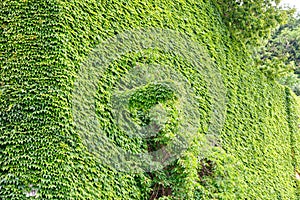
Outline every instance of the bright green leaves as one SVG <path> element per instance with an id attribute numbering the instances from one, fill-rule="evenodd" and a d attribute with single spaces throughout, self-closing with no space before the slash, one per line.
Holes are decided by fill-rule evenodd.
<path id="1" fill-rule="evenodd" d="M 220 23 L 222 20 L 229 26 L 232 33 L 250 44 L 255 43 L 260 36 L 267 35 L 273 26 L 285 18 L 267 3 L 267 9 L 260 7 L 264 1 L 249 1 L 243 5 L 236 5 L 236 1 L 214 1 L 222 7 L 221 19 L 218 12 L 210 1 L 93 1 L 76 0 L 72 1 L 12 1 L 1 1 L 0 16 L 1 23 L 0 46 L 0 85 L 2 93 L 0 99 L 0 199 L 23 199 L 30 190 L 37 189 L 38 198 L 43 199 L 229 199 L 296 199 L 293 164 L 298 165 L 299 159 L 296 113 L 285 113 L 286 105 L 285 93 L 282 88 L 245 64 L 247 57 L 239 43 L 230 37 L 225 26 Z M 133 153 L 144 153 L 152 149 L 160 149 L 166 153 L 155 158 L 164 159 L 169 156 L 166 146 L 176 139 L 178 134 L 187 138 L 188 148 L 182 156 L 162 169 L 151 173 L 136 173 L 120 172 L 100 162 L 83 144 L 84 138 L 74 130 L 71 106 L 73 81 L 81 62 L 85 60 L 91 49 L 101 41 L 117 33 L 143 27 L 167 28 L 191 36 L 193 40 L 205 46 L 222 74 L 228 91 L 226 94 L 228 98 L 226 123 L 218 135 L 221 139 L 215 148 L 205 140 L 209 123 L 210 114 L 218 111 L 212 105 L 209 87 L 203 78 L 203 73 L 184 60 L 171 53 L 166 55 L 156 49 L 149 49 L 141 53 L 131 52 L 112 63 L 106 72 L 101 75 L 95 104 L 97 117 L 103 132 L 116 146 Z M 144 70 L 148 64 L 155 65 L 160 78 L 170 77 L 186 84 L 175 89 L 169 81 L 160 81 L 140 85 L 138 80 L 130 92 L 122 90 L 123 82 L 130 83 L 137 74 L 126 76 L 139 66 Z M 137 128 L 148 127 L 150 138 L 141 138 L 127 131 L 125 124 L 131 125 L 121 117 L 118 122 L 117 113 L 120 109 Z M 189 139 L 189 130 L 184 125 L 188 122 L 198 129 Z M 100 145 L 96 147 L 108 154 L 113 151 Z M 294 161 L 290 154 L 292 146 L 295 152 Z M 291 135 L 293 142 L 289 144 Z M 190 86 L 194 90 L 187 90 Z"/>
<path id="2" fill-rule="evenodd" d="M 133 120 L 139 122 L 140 126 L 145 126 L 143 134 L 154 137 L 152 142 L 156 143 L 165 144 L 172 138 L 176 135 L 176 125 L 179 119 L 178 112 L 176 108 L 176 97 L 173 90 L 169 84 L 159 83 L 157 84 L 150 84 L 146 86 L 139 89 L 132 94 L 129 100 L 129 109 Z M 154 136 L 160 133 L 160 139 Z M 154 147 L 155 150 L 158 147 Z"/>
<path id="3" fill-rule="evenodd" d="M 223 1 L 215 1 L 221 12 L 221 16 L 224 22 L 228 27 L 231 33 L 235 36 L 240 40 L 247 44 L 254 45 L 259 45 L 264 39 L 268 38 L 273 30 L 279 25 L 285 22 L 290 14 L 292 14 L 292 10 L 284 10 L 277 5 L 279 1 L 269 0 L 259 0 L 255 1 L 249 0 L 227 0 Z"/>
<path id="4" fill-rule="evenodd" d="M 132 95 L 131 96 L 129 100 L 129 106 L 132 108 L 140 109 L 145 110 L 149 110 L 151 107 L 160 102 L 161 103 L 165 102 L 168 100 L 172 100 L 170 99 L 175 98 L 173 89 L 170 86 L 170 84 L 159 83 L 155 84 L 152 83 L 138 90 Z"/>
<path id="5" fill-rule="evenodd" d="M 262 71 L 265 74 L 270 78 L 277 80 L 280 83 L 289 87 L 299 96 L 300 94 L 299 68 L 300 64 L 300 53 L 299 49 L 300 39 L 299 35 L 300 29 L 300 18 L 290 17 L 287 23 L 281 26 L 275 31 L 270 39 L 262 46 L 254 52 L 254 58 L 258 66 Z"/>

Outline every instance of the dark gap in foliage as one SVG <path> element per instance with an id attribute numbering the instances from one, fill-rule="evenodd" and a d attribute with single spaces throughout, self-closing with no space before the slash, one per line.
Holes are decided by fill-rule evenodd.
<path id="1" fill-rule="evenodd" d="M 204 179 L 205 177 L 209 176 L 213 176 L 214 172 L 214 169 L 215 165 L 212 161 L 205 158 L 200 161 L 201 168 L 198 172 L 198 176 L 200 180 L 201 183 L 204 184 L 206 183 Z"/>

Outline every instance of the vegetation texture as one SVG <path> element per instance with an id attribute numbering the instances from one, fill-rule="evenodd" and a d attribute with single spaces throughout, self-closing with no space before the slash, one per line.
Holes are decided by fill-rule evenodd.
<path id="1" fill-rule="evenodd" d="M 232 37 L 219 11 L 219 6 L 212 1 L 176 0 L 162 0 L 158 1 L 138 0 L 97 1 L 93 0 L 44 0 L 2 0 L 0 4 L 0 123 L 0 199 L 26 199 L 30 197 L 40 199 L 227 199 L 300 199 L 300 193 L 296 173 L 300 173 L 300 140 L 298 128 L 299 123 L 296 102 L 290 90 L 278 84 L 250 65 L 252 61 L 243 44 Z M 119 80 L 131 80 L 127 73 L 137 65 L 143 68 L 147 64 L 168 66 L 185 79 L 194 90 L 194 96 L 198 97 L 199 128 L 183 155 L 164 168 L 156 171 L 132 173 L 118 171 L 99 161 L 98 157 L 89 152 L 82 135 L 73 127 L 72 102 L 72 93 L 79 69 L 94 47 L 104 40 L 124 31 L 136 28 L 150 28 L 171 29 L 188 36 L 207 50 L 214 64 L 222 74 L 223 82 L 226 88 L 226 121 L 221 131 L 215 137 L 214 143 L 207 142 L 206 132 L 209 125 L 209 117 L 213 111 L 209 87 L 201 75 L 183 58 L 155 49 L 148 49 L 141 52 L 130 52 L 111 63 L 99 81 L 97 112 L 100 125 L 106 135 L 120 147 L 138 152 L 156 149 L 168 143 L 176 132 L 177 119 L 188 120 L 177 110 L 180 100 L 172 90 L 162 84 L 152 84 L 136 89 L 129 101 L 129 110 L 138 123 L 149 124 L 150 107 L 156 105 L 163 107 L 168 113 L 169 122 L 156 138 L 145 140 L 133 139 L 116 127 L 112 119 L 110 100 Z"/>
<path id="2" fill-rule="evenodd" d="M 283 9 L 279 4 L 281 0 L 259 0 L 255 1 L 251 0 L 222 0 L 218 1 L 215 1 L 219 9 L 224 22 L 228 26 L 231 33 L 240 39 L 245 43 L 252 46 L 261 45 L 264 39 L 268 39 L 275 28 L 279 25 L 284 23 L 287 19 L 294 11 L 293 9 Z"/>
<path id="3" fill-rule="evenodd" d="M 290 87 L 295 93 L 298 97 L 300 94 L 300 78 L 299 80 L 300 67 L 299 69 L 300 64 L 299 45 L 300 39 L 299 35 L 300 27 L 300 20 L 299 16 L 295 17 L 290 17 L 287 24 L 281 26 L 274 32 L 272 36 L 265 45 L 261 48 L 255 54 L 258 58 L 256 59 L 262 70 L 265 74 L 278 80 L 282 84 Z"/>

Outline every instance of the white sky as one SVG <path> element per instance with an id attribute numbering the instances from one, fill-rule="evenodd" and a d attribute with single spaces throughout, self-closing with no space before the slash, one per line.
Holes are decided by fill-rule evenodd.
<path id="1" fill-rule="evenodd" d="M 300 12 L 300 0 L 281 0 L 281 5 L 282 5 L 286 4 L 292 7 L 294 7 L 294 5 L 297 10 L 297 12 Z"/>

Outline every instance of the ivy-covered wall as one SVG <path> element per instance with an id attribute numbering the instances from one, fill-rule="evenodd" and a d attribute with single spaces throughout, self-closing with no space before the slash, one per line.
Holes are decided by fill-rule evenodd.
<path id="1" fill-rule="evenodd" d="M 41 199 L 156 199 L 165 197 L 171 199 L 300 199 L 299 184 L 296 179 L 296 173 L 300 173 L 300 138 L 298 128 L 298 108 L 293 96 L 289 90 L 268 79 L 252 66 L 245 48 L 229 34 L 218 13 L 218 9 L 211 1 L 177 0 L 120 0 L 116 1 L 80 0 L 23 0 L 1 0 L 0 5 L 0 194 L 1 199 L 26 199 L 30 197 Z M 110 63 L 99 79 L 96 107 L 100 128 L 106 136 L 122 148 L 137 152 L 154 150 L 167 144 L 173 138 L 181 121 L 189 123 L 189 113 L 177 110 L 185 101 L 162 84 L 151 84 L 137 88 L 129 101 L 129 110 L 136 121 L 148 125 L 149 107 L 159 105 L 169 112 L 167 124 L 157 137 L 146 140 L 130 137 L 116 126 L 110 102 L 120 81 L 130 81 L 129 71 L 138 65 L 142 69 L 151 66 L 167 66 L 160 76 L 172 77 L 184 80 L 194 93 L 189 95 L 195 99 L 198 110 L 192 109 L 199 117 L 198 128 L 184 153 L 162 169 L 155 171 L 143 171 L 136 173 L 119 171 L 101 161 L 95 152 L 89 151 L 85 137 L 74 125 L 73 94 L 76 81 L 80 78 L 80 69 L 96 47 L 107 39 L 123 32 L 142 28 L 147 29 L 152 28 L 173 30 L 189 37 L 193 41 L 206 49 L 212 62 L 222 76 L 222 82 L 227 90 L 224 96 L 227 105 L 222 108 L 226 111 L 225 121 L 220 132 L 213 136 L 213 143 L 209 140 L 206 134 L 210 124 L 210 117 L 214 111 L 210 87 L 203 74 L 181 57 L 170 52 L 164 52 L 156 48 L 145 49 L 139 52 L 131 51 Z"/>

